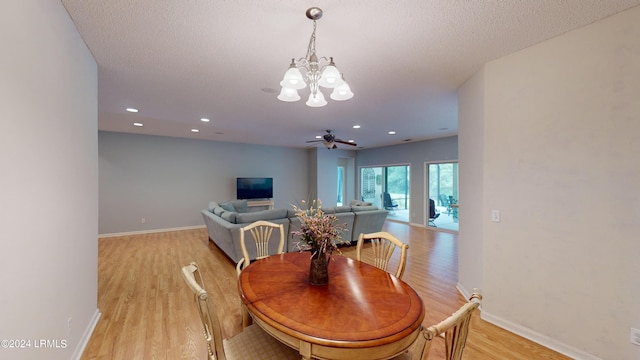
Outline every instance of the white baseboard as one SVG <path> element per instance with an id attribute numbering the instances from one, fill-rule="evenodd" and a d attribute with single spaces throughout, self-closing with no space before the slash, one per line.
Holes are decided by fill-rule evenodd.
<path id="1" fill-rule="evenodd" d="M 456 288 L 461 294 L 465 299 L 469 299 L 469 298 L 471 295 L 462 285 L 458 283 L 456 286 Z"/>
<path id="2" fill-rule="evenodd" d="M 101 312 L 97 308 L 90 322 L 84 332 L 74 352 L 71 357 L 72 360 L 80 360 L 83 353 L 99 320 L 101 316 Z"/>
<path id="3" fill-rule="evenodd" d="M 481 315 L 482 319 L 502 328 L 525 338 L 557 352 L 577 360 L 601 360 L 603 359 L 566 344 L 534 331 L 530 329 L 493 315 L 482 310 Z"/>
<path id="4" fill-rule="evenodd" d="M 115 233 L 99 234 L 99 238 L 104 238 L 121 236 L 136 235 L 142 234 L 159 233 L 163 232 L 176 231 L 196 229 L 206 228 L 206 225 L 199 225 L 197 226 L 192 226 L 172 228 L 158 229 L 145 230 L 129 232 Z"/>
<path id="5" fill-rule="evenodd" d="M 481 307 L 480 315 L 481 319 L 508 331 L 518 335 L 559 353 L 577 360 L 602 360 L 602 359 L 593 355 L 571 346 L 534 331 L 530 329 L 493 315 L 487 312 Z M 465 299 L 468 299 L 471 294 L 461 285 L 458 283 L 456 287 L 459 292 L 463 295 Z"/>

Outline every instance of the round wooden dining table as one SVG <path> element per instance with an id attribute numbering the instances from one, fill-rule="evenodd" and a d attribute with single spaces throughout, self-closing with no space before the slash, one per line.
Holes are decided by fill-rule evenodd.
<path id="1" fill-rule="evenodd" d="M 299 351 L 303 359 L 342 359 L 346 360 L 363 359 L 387 359 L 406 350 L 418 336 L 425 312 L 421 298 L 408 284 L 388 273 L 369 264 L 339 255 L 334 255 L 329 264 L 329 284 L 320 286 L 310 285 L 308 279 L 310 260 L 310 252 L 291 252 L 272 256 L 252 262 L 240 275 L 238 285 L 243 305 L 257 324 L 274 337 Z"/>

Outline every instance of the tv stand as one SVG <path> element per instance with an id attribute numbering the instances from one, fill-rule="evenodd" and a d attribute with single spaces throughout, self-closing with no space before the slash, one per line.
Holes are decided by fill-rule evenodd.
<path id="1" fill-rule="evenodd" d="M 270 210 L 273 209 L 274 205 L 274 201 L 271 199 L 258 199 L 254 200 L 247 200 L 247 206 L 250 207 L 265 207 Z"/>

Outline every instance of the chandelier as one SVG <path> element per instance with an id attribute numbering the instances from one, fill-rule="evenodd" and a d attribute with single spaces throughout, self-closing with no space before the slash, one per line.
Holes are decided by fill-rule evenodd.
<path id="1" fill-rule="evenodd" d="M 304 89 L 308 84 L 310 91 L 310 95 L 305 105 L 312 107 L 321 107 L 326 105 L 327 103 L 323 94 L 320 90 L 320 87 L 333 89 L 330 98 L 337 101 L 343 101 L 353 98 L 353 93 L 341 74 L 336 67 L 332 57 L 328 59 L 326 57 L 318 58 L 316 54 L 315 44 L 316 38 L 316 21 L 322 17 L 323 13 L 321 9 L 313 6 L 306 11 L 306 16 L 313 21 L 313 30 L 309 42 L 305 58 L 293 59 L 280 84 L 282 87 L 281 91 L 277 98 L 282 101 L 289 102 L 293 102 L 301 100 L 297 90 Z"/>

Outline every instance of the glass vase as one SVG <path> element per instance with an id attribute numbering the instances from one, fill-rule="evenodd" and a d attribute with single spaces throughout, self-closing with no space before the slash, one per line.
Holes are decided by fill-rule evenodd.
<path id="1" fill-rule="evenodd" d="M 328 271 L 328 258 L 327 254 L 319 251 L 315 251 L 312 256 L 310 261 L 309 284 L 318 286 L 327 284 L 329 280 Z"/>

